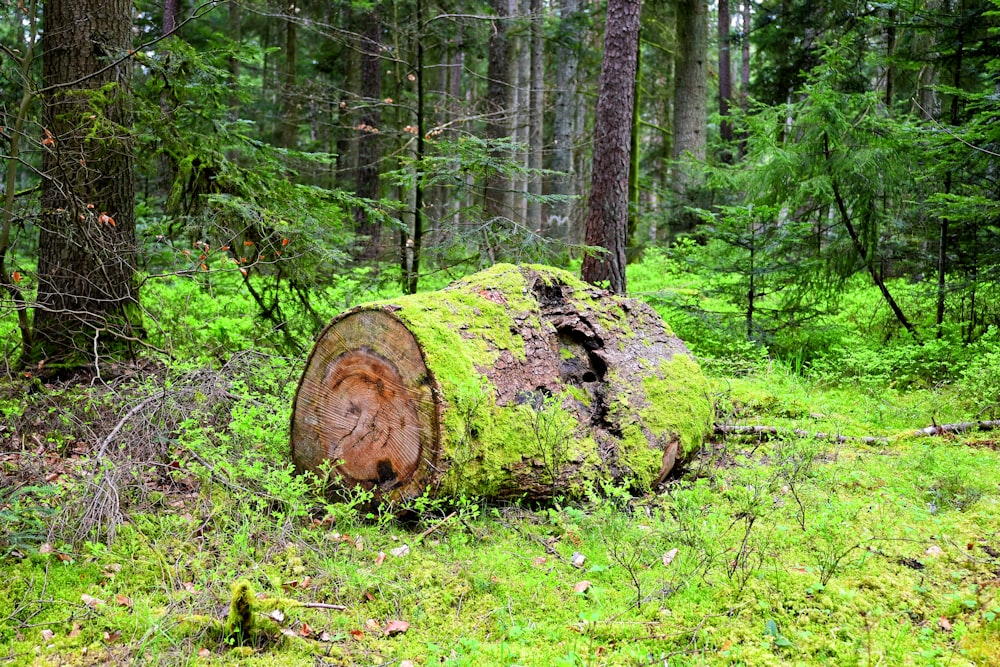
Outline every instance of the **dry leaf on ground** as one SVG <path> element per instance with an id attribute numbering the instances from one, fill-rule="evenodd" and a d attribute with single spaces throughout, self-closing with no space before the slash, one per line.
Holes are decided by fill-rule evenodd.
<path id="1" fill-rule="evenodd" d="M 387 636 L 391 636 L 404 633 L 408 630 L 410 623 L 402 620 L 390 620 L 385 628 L 385 633 Z"/>

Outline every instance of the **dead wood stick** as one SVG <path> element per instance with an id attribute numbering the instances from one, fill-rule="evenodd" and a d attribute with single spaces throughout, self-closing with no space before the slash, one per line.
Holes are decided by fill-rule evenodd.
<path id="1" fill-rule="evenodd" d="M 455 516 L 456 516 L 457 512 L 452 512 L 444 518 L 436 523 L 419 535 L 415 542 L 418 543 L 422 541 L 426 537 L 435 531 L 446 522 Z"/>
<path id="2" fill-rule="evenodd" d="M 723 436 L 732 435 L 755 435 L 773 437 L 784 435 L 793 435 L 800 438 L 811 438 L 839 443 L 854 442 L 862 442 L 866 444 L 885 444 L 889 441 L 887 437 L 858 436 L 849 436 L 819 432 L 812 432 L 801 429 L 781 429 L 775 426 L 767 425 L 741 425 L 715 424 L 714 429 L 715 434 Z"/>
<path id="3" fill-rule="evenodd" d="M 162 393 L 148 397 L 131 408 L 118 422 L 100 444 L 94 460 L 100 460 L 103 456 L 107 447 L 124 426 L 132 417 L 154 401 L 164 399 L 166 395 L 166 388 Z"/>
<path id="4" fill-rule="evenodd" d="M 891 438 L 885 437 L 863 436 L 849 436 L 819 432 L 813 432 L 801 429 L 784 429 L 771 425 L 746 425 L 714 424 L 714 433 L 724 437 L 730 435 L 756 435 L 764 437 L 776 437 L 784 435 L 791 435 L 802 438 L 811 438 L 839 443 L 854 442 L 861 442 L 867 444 L 887 444 Z M 935 425 L 907 432 L 903 434 L 919 437 L 962 433 L 974 430 L 990 431 L 1000 429 L 1000 420 L 974 421 Z"/>
<path id="5" fill-rule="evenodd" d="M 962 433 L 971 430 L 980 430 L 987 431 L 1000 429 L 1000 420 L 961 422 L 948 424 L 934 425 L 913 431 L 913 435 L 918 436 L 927 436 L 942 435 L 948 433 Z"/>
<path id="6" fill-rule="evenodd" d="M 303 602 L 296 605 L 300 607 L 316 609 L 323 609 L 339 611 L 343 611 L 348 608 L 344 605 L 339 605 L 314 602 Z"/>

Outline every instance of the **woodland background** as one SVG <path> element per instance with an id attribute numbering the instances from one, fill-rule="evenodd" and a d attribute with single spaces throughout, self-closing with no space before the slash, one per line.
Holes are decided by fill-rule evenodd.
<path id="1" fill-rule="evenodd" d="M 43 3 L 17 0 L 4 3 L 2 80 L 3 144 L 7 159 L 0 247 L 3 327 L 21 334 L 7 337 L 4 359 L 54 363 L 74 347 L 79 356 L 93 356 L 93 337 L 130 357 L 144 344 L 166 352 L 170 347 L 157 332 L 156 300 L 195 286 L 249 298 L 270 346 L 299 352 L 336 309 L 380 290 L 429 288 L 497 261 L 536 261 L 569 266 L 582 256 L 605 7 L 585 2 L 492 2 L 460 7 L 431 2 L 270 4 L 265 2 Z M 997 5 L 985 0 L 910 3 L 662 2 L 643 6 L 637 80 L 608 83 L 636 93 L 628 190 L 628 258 L 670 258 L 690 279 L 684 289 L 642 288 L 699 352 L 717 356 L 747 348 L 805 365 L 857 347 L 842 343 L 832 321 L 855 286 L 877 286 L 872 341 L 919 342 L 924 355 L 957 355 L 998 323 Z M 43 25 L 54 35 L 74 24 L 90 56 L 45 69 Z M 89 264 L 51 273 L 66 246 L 88 247 L 91 257 L 66 257 L 58 265 Z M 80 88 L 76 106 L 58 107 L 62 89 Z M 77 282 L 96 284 L 94 295 L 66 298 Z"/>
<path id="2" fill-rule="evenodd" d="M 383 1 L 0 0 L 0 153 L 4 158 L 0 238 L 0 659 L 17 664 L 275 664 L 620 665 L 685 664 L 995 665 L 1000 654 L 1000 447 L 991 430 L 1000 416 L 1000 12 L 999 0 L 647 2 L 641 8 L 636 77 L 611 76 L 604 88 L 619 102 L 635 94 L 628 181 L 616 180 L 628 215 L 609 218 L 613 239 L 587 240 L 588 201 L 605 165 L 593 155 L 607 6 L 583 0 Z M 373 508 L 364 492 L 330 503 L 321 480 L 293 473 L 288 451 L 289 409 L 314 335 L 339 311 L 362 302 L 432 289 L 499 261 L 538 262 L 577 269 L 620 237 L 629 265 L 610 285 L 652 304 L 695 354 L 710 383 L 717 430 L 677 476 L 656 489 L 596 488 L 548 503 L 420 496 L 403 508 Z"/>

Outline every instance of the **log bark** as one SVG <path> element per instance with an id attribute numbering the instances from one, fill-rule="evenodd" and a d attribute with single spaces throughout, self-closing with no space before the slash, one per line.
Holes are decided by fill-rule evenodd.
<path id="1" fill-rule="evenodd" d="M 291 447 L 297 470 L 330 475 L 332 494 L 359 486 L 374 492 L 377 500 L 402 501 L 422 494 L 541 498 L 578 495 L 604 482 L 644 490 L 657 484 L 699 446 L 712 427 L 713 408 L 706 381 L 684 345 L 648 305 L 594 288 L 567 272 L 540 266 L 499 265 L 440 290 L 357 307 L 336 317 L 321 334 L 306 365 L 293 405 Z"/>

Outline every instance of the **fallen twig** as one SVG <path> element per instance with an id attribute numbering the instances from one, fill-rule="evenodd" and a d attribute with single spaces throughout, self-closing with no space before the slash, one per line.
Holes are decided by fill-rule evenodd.
<path id="1" fill-rule="evenodd" d="M 131 408 L 118 422 L 107 436 L 103 439 L 95 456 L 95 460 L 100 460 L 103 456 L 107 447 L 123 427 L 132 417 L 154 401 L 160 399 L 164 399 L 166 395 L 166 387 L 162 392 L 148 397 Z"/>
<path id="2" fill-rule="evenodd" d="M 446 522 L 455 516 L 456 516 L 457 512 L 452 512 L 441 520 L 436 523 L 419 535 L 415 541 L 417 543 L 421 542 L 423 539 L 435 531 L 439 528 Z"/>
<path id="3" fill-rule="evenodd" d="M 344 611 L 348 608 L 344 605 L 339 605 L 314 602 L 302 602 L 297 604 L 297 606 L 304 608 L 333 610 L 338 611 Z"/>

